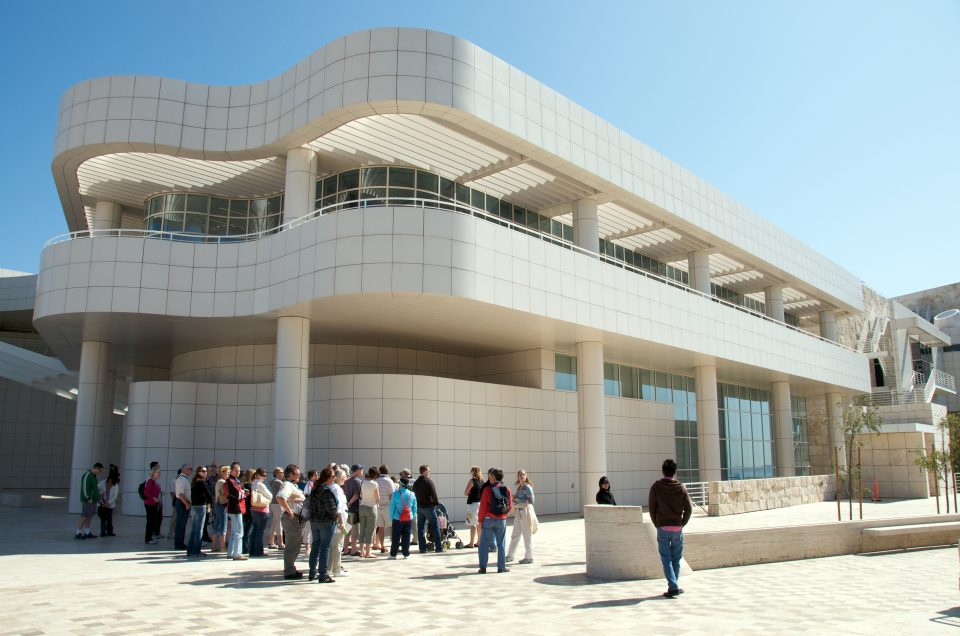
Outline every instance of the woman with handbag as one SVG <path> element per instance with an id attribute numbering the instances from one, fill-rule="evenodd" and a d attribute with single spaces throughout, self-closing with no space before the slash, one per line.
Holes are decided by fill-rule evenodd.
<path id="1" fill-rule="evenodd" d="M 378 468 L 370 467 L 366 474 L 366 479 L 362 482 L 360 492 L 359 521 L 359 538 L 361 558 L 378 558 L 371 554 L 372 541 L 376 526 L 376 520 L 379 501 L 379 485 L 376 480 L 379 475 Z"/>
<path id="2" fill-rule="evenodd" d="M 478 546 L 479 538 L 479 533 L 478 529 L 479 525 L 478 518 L 481 492 L 483 487 L 483 481 L 481 477 L 481 470 L 479 466 L 473 466 L 471 469 L 471 477 L 468 481 L 464 490 L 464 494 L 467 498 L 467 506 L 466 521 L 470 528 L 470 543 L 463 547 L 468 548 L 474 548 Z"/>
<path id="3" fill-rule="evenodd" d="M 265 468 L 257 468 L 250 486 L 251 496 L 251 529 L 249 537 L 249 557 L 264 557 L 264 535 L 273 497 L 269 488 L 264 482 L 267 476 Z"/>
<path id="4" fill-rule="evenodd" d="M 100 502 L 98 510 L 98 514 L 100 521 L 101 537 L 115 536 L 112 518 L 114 509 L 115 509 L 119 490 L 118 485 L 119 477 L 112 472 L 106 479 L 98 484 L 100 496 Z"/>
<path id="5" fill-rule="evenodd" d="M 203 531 L 206 519 L 207 509 L 212 502 L 206 484 L 206 467 L 201 465 L 196 468 L 192 480 L 190 494 L 190 507 L 188 513 L 188 523 L 185 541 L 187 558 L 192 558 L 208 556 L 201 552 Z"/>
<path id="6" fill-rule="evenodd" d="M 219 478 L 216 482 L 214 487 L 213 514 L 214 516 L 211 552 L 226 552 L 227 515 L 227 505 L 228 499 L 226 489 L 226 481 L 229 477 L 229 466 L 225 465 L 219 467 Z"/>
<path id="7" fill-rule="evenodd" d="M 522 564 L 533 563 L 533 546 L 532 535 L 535 531 L 536 517 L 534 506 L 534 494 L 532 483 L 529 479 L 525 470 L 518 471 L 513 498 L 515 514 L 513 529 L 506 561 L 513 561 L 521 535 L 524 541 L 525 557 L 518 562 Z"/>

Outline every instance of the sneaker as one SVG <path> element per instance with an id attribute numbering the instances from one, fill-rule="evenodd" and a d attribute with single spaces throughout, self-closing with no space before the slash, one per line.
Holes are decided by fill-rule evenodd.
<path id="1" fill-rule="evenodd" d="M 397 558 L 397 556 L 395 555 L 391 555 L 387 558 L 390 560 L 396 560 Z"/>
<path id="2" fill-rule="evenodd" d="M 478 574 L 486 574 L 486 568 L 479 568 L 478 570 Z"/>
<path id="3" fill-rule="evenodd" d="M 684 592 L 684 590 L 680 588 L 675 588 L 677 589 L 669 590 L 663 594 L 663 598 L 671 598 L 669 599 L 675 598 Z"/>
<path id="4" fill-rule="evenodd" d="M 510 562 L 514 561 L 514 557 L 510 556 L 508 556 L 505 558 L 505 562 Z"/>
<path id="5" fill-rule="evenodd" d="M 317 573 L 315 572 L 310 572 L 308 576 L 308 581 L 312 581 L 316 579 L 317 577 Z"/>
<path id="6" fill-rule="evenodd" d="M 243 561 L 248 560 L 249 557 L 245 555 L 239 555 L 232 557 L 233 560 L 238 561 Z"/>
<path id="7" fill-rule="evenodd" d="M 76 539 L 74 540 L 83 540 L 84 536 L 84 535 L 77 533 L 74 538 Z"/>
<path id="8" fill-rule="evenodd" d="M 498 568 L 498 573 L 502 573 L 509 572 L 510 570 L 509 568 L 505 567 L 503 568 Z"/>
<path id="9" fill-rule="evenodd" d="M 155 545 L 159 542 L 158 541 L 157 539 L 152 539 L 146 542 L 146 543 L 150 545 Z"/>
<path id="10" fill-rule="evenodd" d="M 336 576 L 338 577 L 343 576 L 349 576 L 349 573 L 345 570 L 341 570 Z"/>
<path id="11" fill-rule="evenodd" d="M 403 557 L 403 559 L 407 559 L 409 558 L 409 554 L 404 554 Z"/>
<path id="12" fill-rule="evenodd" d="M 518 563 L 521 564 L 530 564 L 534 562 L 535 561 L 531 558 L 525 558 L 520 560 Z"/>
<path id="13" fill-rule="evenodd" d="M 273 544 L 270 544 L 266 546 L 268 549 L 277 549 L 278 546 Z"/>
<path id="14" fill-rule="evenodd" d="M 293 573 L 286 574 L 282 575 L 285 580 L 298 580 L 303 578 L 303 573 L 298 571 Z"/>
<path id="15" fill-rule="evenodd" d="M 328 575 L 327 575 L 322 578 L 318 578 L 318 583 L 334 583 L 337 581 Z"/>

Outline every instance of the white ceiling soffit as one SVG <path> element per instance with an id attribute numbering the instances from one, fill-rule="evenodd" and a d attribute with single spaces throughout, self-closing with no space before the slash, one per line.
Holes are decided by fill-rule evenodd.
<path id="1" fill-rule="evenodd" d="M 283 190 L 285 179 L 285 161 L 283 157 L 238 161 L 213 161 L 146 153 L 119 153 L 91 158 L 80 165 L 77 172 L 81 195 L 89 205 L 98 200 L 112 201 L 134 208 L 142 208 L 145 199 L 156 193 L 173 190 L 202 192 L 213 195 L 255 197 L 275 194 Z"/>
<path id="2" fill-rule="evenodd" d="M 450 179 L 458 179 L 461 175 L 485 168 L 510 158 L 509 154 L 452 129 L 441 123 L 423 116 L 386 114 L 370 116 L 349 122 L 306 145 L 320 154 L 321 172 L 324 172 L 324 157 L 333 158 L 332 165 L 339 166 L 344 161 L 359 165 L 397 164 L 414 166 L 438 173 Z"/>
<path id="3" fill-rule="evenodd" d="M 4 342 L 0 342 L 0 377 L 40 389 L 47 392 L 60 394 L 67 397 L 71 389 L 76 389 L 77 384 L 76 373 L 68 370 L 58 359 L 42 355 Z"/>
<path id="4" fill-rule="evenodd" d="M 542 210 L 566 204 L 574 200 L 592 196 L 595 191 L 579 183 L 559 176 L 530 161 L 507 166 L 503 169 L 475 180 L 464 182 L 469 186 L 478 188 L 526 207 L 538 210 Z"/>

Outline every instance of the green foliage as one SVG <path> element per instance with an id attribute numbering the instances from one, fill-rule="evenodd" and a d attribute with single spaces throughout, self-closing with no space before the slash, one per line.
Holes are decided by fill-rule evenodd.
<path id="1" fill-rule="evenodd" d="M 849 502 L 849 516 L 852 520 L 852 507 L 856 486 L 860 480 L 860 470 L 856 463 L 855 449 L 863 446 L 863 436 L 867 434 L 878 435 L 883 422 L 876 407 L 871 404 L 869 395 L 856 395 L 851 401 L 841 403 L 841 418 L 838 424 L 845 445 L 846 465 L 841 468 L 842 476 L 841 480 Z"/>
<path id="2" fill-rule="evenodd" d="M 940 440 L 943 446 L 938 449 L 934 443 L 934 449 L 920 449 L 915 453 L 914 464 L 923 470 L 933 472 L 936 476 L 938 481 L 942 481 L 946 485 L 950 485 L 950 474 L 956 472 L 956 468 L 960 462 L 960 414 L 950 413 L 941 419 L 937 425 L 937 430 L 940 435 Z M 947 494 L 948 488 L 944 487 L 944 494 Z"/>

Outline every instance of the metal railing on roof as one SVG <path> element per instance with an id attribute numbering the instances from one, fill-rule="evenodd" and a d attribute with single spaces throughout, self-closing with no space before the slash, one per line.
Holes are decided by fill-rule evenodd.
<path id="1" fill-rule="evenodd" d="M 699 291 L 680 282 L 642 269 L 612 257 L 577 246 L 565 239 L 530 228 L 471 206 L 452 201 L 430 199 L 389 197 L 382 199 L 369 199 L 331 204 L 268 230 L 241 235 L 218 236 L 142 229 L 105 229 L 85 230 L 58 235 L 48 240 L 43 248 L 73 239 L 99 237 L 134 237 L 208 244 L 229 244 L 254 240 L 298 227 L 324 215 L 349 209 L 392 206 L 447 210 L 458 212 L 485 220 L 540 240 L 590 257 L 721 305 L 728 307 L 809 337 L 849 351 L 855 351 L 855 349 L 770 317 L 761 312 L 715 297 L 711 294 Z"/>

